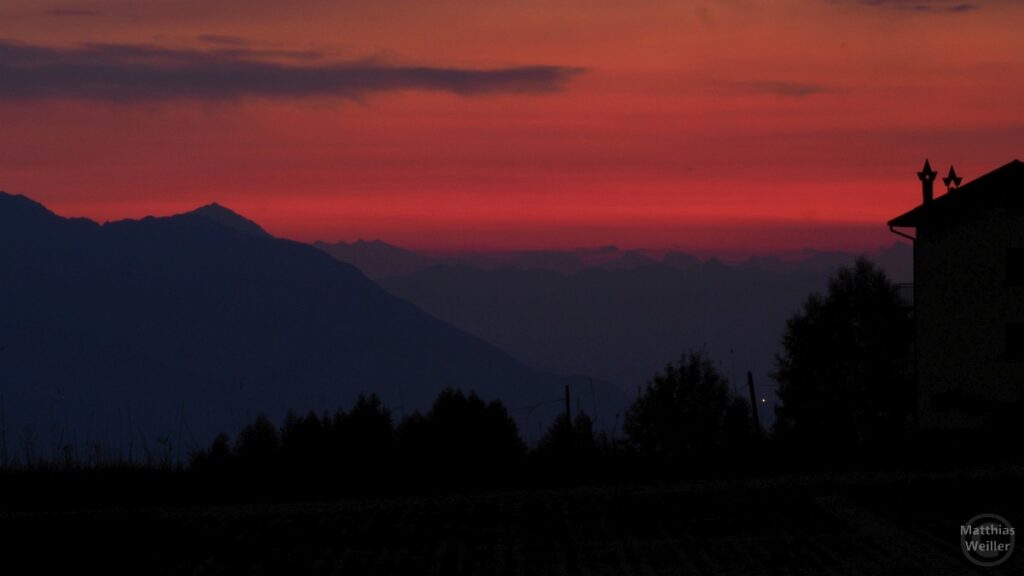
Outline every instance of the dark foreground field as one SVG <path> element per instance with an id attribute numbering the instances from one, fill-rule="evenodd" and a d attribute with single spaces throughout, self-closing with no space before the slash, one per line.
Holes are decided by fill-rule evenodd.
<path id="1" fill-rule="evenodd" d="M 352 500 L 339 503 L 21 513 L 2 516 L 4 564 L 10 568 L 28 560 L 31 573 L 94 568 L 145 574 L 561 574 L 756 574 L 859 575 L 1020 574 L 1024 568 L 1024 552 L 1019 551 L 999 568 L 976 568 L 965 559 L 959 548 L 959 525 L 983 511 L 1000 514 L 1017 526 L 1024 525 L 1020 469 L 919 474 L 814 475 L 724 482 L 707 481 L 634 487 L 594 488 L 395 499 Z"/>

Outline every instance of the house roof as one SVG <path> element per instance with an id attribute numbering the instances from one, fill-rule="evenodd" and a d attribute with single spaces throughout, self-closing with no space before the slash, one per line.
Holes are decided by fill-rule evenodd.
<path id="1" fill-rule="evenodd" d="M 989 205 L 1003 201 L 1003 195 L 1013 189 L 1024 189 L 1024 162 L 1014 160 L 1009 163 L 961 186 L 929 202 L 920 205 L 888 222 L 889 227 L 907 227 L 916 228 L 924 220 L 956 214 L 981 205 Z M 1024 195 L 1023 190 L 1014 196 Z"/>

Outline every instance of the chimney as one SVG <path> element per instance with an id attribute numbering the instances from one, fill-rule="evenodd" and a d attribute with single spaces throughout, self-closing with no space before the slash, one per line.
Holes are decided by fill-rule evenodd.
<path id="1" fill-rule="evenodd" d="M 926 158 L 922 171 L 918 172 L 917 174 L 922 183 L 923 201 L 926 204 L 932 201 L 933 197 L 933 183 L 938 173 L 932 169 L 928 160 Z"/>

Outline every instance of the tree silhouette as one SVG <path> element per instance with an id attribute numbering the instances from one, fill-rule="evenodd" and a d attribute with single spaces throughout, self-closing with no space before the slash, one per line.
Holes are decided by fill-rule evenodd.
<path id="1" fill-rule="evenodd" d="M 389 476 L 394 452 L 395 440 L 395 428 L 391 414 L 376 394 L 360 395 L 352 409 L 347 413 L 339 412 L 335 417 L 333 424 L 333 435 L 337 442 L 336 448 L 341 450 L 333 457 L 338 459 L 336 463 L 342 470 L 348 482 L 372 486 L 384 480 Z"/>
<path id="2" fill-rule="evenodd" d="M 606 437 L 600 440 L 595 436 L 593 421 L 587 414 L 580 412 L 571 422 L 564 412 L 557 417 L 531 454 L 531 461 L 539 470 L 546 480 L 561 483 L 569 482 L 590 481 L 594 479 L 599 457 L 608 457 L 609 447 Z"/>
<path id="3" fill-rule="evenodd" d="M 328 436 L 324 422 L 331 422 L 326 416 L 323 421 L 312 411 L 302 418 L 293 411 L 289 411 L 281 428 L 281 446 L 280 450 L 281 462 L 284 471 L 294 476 L 305 476 L 310 480 L 321 479 L 328 469 L 331 462 L 328 445 Z"/>
<path id="4" fill-rule="evenodd" d="M 564 461 L 566 459 L 584 459 L 593 456 L 597 448 L 593 427 L 593 421 L 587 414 L 580 412 L 571 423 L 565 413 L 559 414 L 537 446 L 535 451 L 538 456 Z"/>
<path id="5" fill-rule="evenodd" d="M 506 476 L 520 463 L 525 450 L 514 421 L 500 401 L 486 403 L 472 391 L 467 395 L 460 390 L 446 389 L 440 393 L 427 416 L 414 414 L 403 420 L 398 430 L 403 460 L 419 474 L 464 485 L 495 481 Z"/>
<path id="6" fill-rule="evenodd" d="M 233 460 L 229 435 L 220 432 L 215 438 L 209 448 L 196 450 L 190 454 L 190 466 L 193 471 L 202 475 L 223 475 L 229 472 Z"/>
<path id="7" fill-rule="evenodd" d="M 240 432 L 235 448 L 235 453 L 242 464 L 250 468 L 270 468 L 275 465 L 280 444 L 279 434 L 275 426 L 262 412 L 248 425 Z"/>
<path id="8" fill-rule="evenodd" d="M 900 300 L 896 287 L 883 272 L 866 259 L 860 257 L 852 267 L 843 267 L 830 278 L 826 296 L 810 295 L 799 312 L 788 321 L 781 354 L 777 355 L 775 377 L 779 385 L 778 394 L 782 402 L 778 408 L 775 429 L 780 439 L 807 445 L 821 446 L 827 443 L 831 448 L 875 445 L 892 441 L 907 426 L 913 405 L 913 390 L 908 377 L 912 323 L 906 304 Z"/>
<path id="9" fill-rule="evenodd" d="M 682 358 L 677 365 L 668 364 L 663 374 L 656 375 L 628 410 L 625 417 L 624 428 L 628 442 L 642 455 L 664 462 L 679 464 L 691 459 L 701 460 L 724 457 L 723 451 L 749 439 L 751 427 L 748 402 L 732 394 L 726 380 L 722 377 L 703 353 L 690 353 Z"/>

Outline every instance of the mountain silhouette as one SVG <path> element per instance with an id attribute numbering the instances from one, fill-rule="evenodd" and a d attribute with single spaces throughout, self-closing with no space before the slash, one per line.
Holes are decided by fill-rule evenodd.
<path id="1" fill-rule="evenodd" d="M 218 223 L 238 231 L 261 236 L 270 236 L 265 230 L 256 223 L 243 217 L 229 209 L 217 203 L 212 203 L 196 209 L 188 213 L 189 214 L 200 216 Z"/>
<path id="2" fill-rule="evenodd" d="M 329 243 L 318 241 L 312 244 L 317 248 L 329 254 L 340 261 L 348 263 L 358 268 L 371 278 L 378 278 L 412 273 L 427 267 L 434 263 L 430 258 L 424 255 L 391 245 L 379 240 L 367 241 L 360 239 L 352 243 L 341 242 Z"/>
<path id="3" fill-rule="evenodd" d="M 359 240 L 353 243 L 340 242 L 332 244 L 317 241 L 313 245 L 342 261 L 354 265 L 371 278 L 376 279 L 411 275 L 437 265 L 463 266 L 486 270 L 517 268 L 525 270 L 545 270 L 567 275 L 590 269 L 625 270 L 661 265 L 670 268 L 685 270 L 700 265 L 703 261 L 694 255 L 676 250 L 621 249 L 614 245 L 566 250 L 533 250 L 525 251 L 471 252 L 436 255 L 427 255 L 389 244 L 380 240 L 368 241 Z M 731 265 L 740 268 L 752 268 L 777 272 L 804 271 L 830 271 L 851 263 L 861 254 L 841 251 L 824 251 L 805 249 L 800 251 L 773 253 L 752 256 Z M 910 282 L 912 277 L 912 249 L 909 244 L 897 242 L 890 246 L 864 253 L 866 257 L 882 266 L 896 282 Z"/>
<path id="4" fill-rule="evenodd" d="M 757 383 L 770 398 L 772 370 L 786 323 L 811 292 L 823 292 L 834 269 L 855 260 L 849 253 L 806 252 L 801 260 L 764 257 L 730 265 L 713 258 L 703 262 L 680 252 L 669 252 L 661 262 L 632 266 L 613 266 L 629 257 L 570 274 L 540 269 L 506 268 L 489 270 L 466 265 L 439 265 L 405 276 L 379 279 L 380 285 L 436 316 L 499 346 L 530 366 L 556 373 L 593 372 L 631 392 L 650 379 L 655 372 L 687 350 L 705 350 L 736 386 L 742 386 L 746 371 L 753 371 Z M 871 254 L 884 267 L 904 276 L 911 260 L 909 247 L 901 244 Z"/>
<path id="5" fill-rule="evenodd" d="M 361 240 L 351 243 L 341 242 L 333 243 L 318 241 L 312 244 L 341 261 L 354 265 L 371 278 L 378 279 L 413 274 L 435 265 L 467 266 L 490 270 L 509 268 L 519 268 L 527 270 L 546 270 L 566 274 L 578 272 L 589 268 L 626 269 L 655 264 L 659 262 L 675 267 L 685 268 L 700 262 L 696 257 L 680 252 L 673 251 L 660 255 L 660 251 L 622 250 L 615 246 L 604 246 L 596 248 L 580 248 L 569 250 L 536 250 L 493 252 L 470 252 L 441 255 L 427 255 L 389 244 L 380 240 L 367 241 Z"/>
<path id="6" fill-rule="evenodd" d="M 216 204 L 175 216 L 105 223 L 60 217 L 25 197 L 0 193 L 0 299 L 6 306 L 0 321 L 0 392 L 3 397 L 5 436 L 9 445 L 35 444 L 40 452 L 93 443 L 135 457 L 174 445 L 180 457 L 189 446 L 203 445 L 219 431 L 234 432 L 261 411 L 278 420 L 290 409 L 323 411 L 350 406 L 360 392 L 376 392 L 397 416 L 429 408 L 439 391 L 449 386 L 474 391 L 486 399 L 502 399 L 520 421 L 532 428 L 557 413 L 558 404 L 532 412 L 515 409 L 560 398 L 566 379 L 533 371 L 491 345 L 433 317 L 380 288 L 355 269 L 308 245 L 271 237 L 254 224 Z M 571 383 L 587 387 L 580 400 L 599 406 L 608 419 L 625 404 L 624 396 L 612 388 L 577 378 Z"/>

